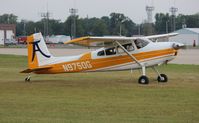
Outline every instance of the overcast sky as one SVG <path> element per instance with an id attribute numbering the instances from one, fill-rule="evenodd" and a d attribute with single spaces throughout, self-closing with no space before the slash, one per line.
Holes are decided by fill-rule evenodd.
<path id="1" fill-rule="evenodd" d="M 181 13 L 184 14 L 194 14 L 199 12 L 199 0 L 0 0 L 0 15 L 4 14 L 5 13 L 13 13 L 19 17 L 19 19 L 23 19 L 37 21 L 41 19 L 40 14 L 43 12 L 47 11 L 47 7 L 48 5 L 48 9 L 51 14 L 51 18 L 58 19 L 65 21 L 66 19 L 69 15 L 69 8 L 74 8 L 74 7 L 78 9 L 78 15 L 83 18 L 88 16 L 89 18 L 92 17 L 98 17 L 107 16 L 112 12 L 116 12 L 123 13 L 137 23 L 142 23 L 145 18 L 146 20 L 146 13 L 145 9 L 146 5 L 153 5 L 155 8 L 153 16 L 154 14 L 158 12 L 162 12 L 164 13 L 169 12 L 169 7 L 174 6 L 178 8 L 178 10 L 177 14 Z"/>

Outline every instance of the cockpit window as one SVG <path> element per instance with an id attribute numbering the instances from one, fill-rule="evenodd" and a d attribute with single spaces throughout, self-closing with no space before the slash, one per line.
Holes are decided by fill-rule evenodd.
<path id="1" fill-rule="evenodd" d="M 124 51 L 118 46 L 116 47 L 112 47 L 104 50 L 98 51 L 97 56 L 105 56 L 106 55 L 107 56 L 112 55 L 116 55 L 118 53 L 123 53 Z M 133 47 L 132 43 L 127 44 L 121 45 L 128 51 L 133 51 L 134 49 L 134 45 Z"/>
<path id="2" fill-rule="evenodd" d="M 113 48 L 110 48 L 105 50 L 107 56 L 108 55 L 115 55 L 116 54 L 116 50 L 114 46 Z"/>
<path id="3" fill-rule="evenodd" d="M 149 44 L 149 42 L 142 40 L 136 40 L 134 41 L 137 48 L 138 49 L 142 48 Z"/>
<path id="4" fill-rule="evenodd" d="M 105 51 L 103 49 L 101 52 L 100 50 L 97 54 L 97 56 L 104 56 L 105 55 Z"/>

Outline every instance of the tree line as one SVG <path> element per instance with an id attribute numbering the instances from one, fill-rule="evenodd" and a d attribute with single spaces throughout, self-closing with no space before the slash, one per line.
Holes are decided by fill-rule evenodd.
<path id="1" fill-rule="evenodd" d="M 44 18 L 36 22 L 32 21 L 23 20 L 19 21 L 17 16 L 13 14 L 6 14 L 0 15 L 0 23 L 5 24 L 16 24 L 16 35 L 19 36 L 25 35 L 29 35 L 35 32 L 42 32 L 43 34 L 54 35 L 68 35 L 72 36 L 73 27 L 74 19 L 76 20 L 76 24 L 75 28 L 76 32 L 76 37 L 87 36 L 102 36 L 111 35 L 116 36 L 120 35 L 125 36 L 139 35 L 139 34 L 143 35 L 160 34 L 174 31 L 172 25 L 173 27 L 173 16 L 168 14 L 169 13 L 163 14 L 165 13 L 157 13 L 155 16 L 155 22 L 153 23 L 146 23 L 144 22 L 140 24 L 137 24 L 134 22 L 128 17 L 121 13 L 112 13 L 108 16 L 104 16 L 100 18 L 92 17 L 94 18 L 81 18 L 78 16 L 70 16 L 63 22 L 60 20 L 52 19 L 48 19 Z M 195 28 L 199 28 L 199 13 L 192 15 L 187 15 L 179 14 L 179 15 L 175 17 L 176 29 L 177 30 L 182 28 L 183 27 Z M 48 30 L 46 33 L 46 29 Z"/>

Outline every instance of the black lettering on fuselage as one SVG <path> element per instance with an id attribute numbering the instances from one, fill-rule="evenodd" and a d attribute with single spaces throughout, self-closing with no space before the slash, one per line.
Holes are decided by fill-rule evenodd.
<path id="1" fill-rule="evenodd" d="M 39 46 L 39 44 L 40 40 L 36 41 L 35 41 L 31 43 L 33 46 L 32 58 L 32 62 L 34 60 L 36 52 L 39 51 L 44 57 L 48 58 L 52 57 L 49 55 L 45 55 L 47 54 L 43 53 Z"/>

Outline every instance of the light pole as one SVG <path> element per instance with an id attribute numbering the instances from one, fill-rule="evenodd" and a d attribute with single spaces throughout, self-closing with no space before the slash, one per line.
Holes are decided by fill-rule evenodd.
<path id="1" fill-rule="evenodd" d="M 168 22 L 170 21 L 166 21 L 166 33 L 168 33 Z"/>
<path id="2" fill-rule="evenodd" d="M 122 24 L 127 20 L 125 19 L 121 21 L 120 24 L 120 33 L 119 33 L 121 37 L 122 35 Z"/>
<path id="3" fill-rule="evenodd" d="M 27 24 L 26 20 L 21 21 L 23 22 L 23 35 L 26 36 L 26 22 Z"/>
<path id="4" fill-rule="evenodd" d="M 121 28 L 122 24 L 120 22 L 120 35 L 121 37 L 122 26 Z"/>
<path id="5" fill-rule="evenodd" d="M 49 28 L 48 30 L 49 23 L 48 25 L 49 21 L 50 14 L 47 9 L 47 12 L 45 12 L 41 13 L 41 17 L 44 18 L 44 35 L 45 37 L 48 36 L 48 32 Z"/>
<path id="6" fill-rule="evenodd" d="M 172 7 L 171 6 L 170 11 L 172 15 L 172 22 L 173 30 L 171 31 L 175 31 L 176 27 L 175 19 L 176 17 L 176 13 L 178 10 L 179 9 L 175 7 Z"/>
<path id="7" fill-rule="evenodd" d="M 71 16 L 73 20 L 73 24 L 71 24 L 71 37 L 73 40 L 76 36 L 76 15 L 78 11 L 78 9 L 72 8 L 70 9 L 69 10 L 70 14 L 71 12 Z"/>
<path id="8" fill-rule="evenodd" d="M 138 24 L 138 35 L 141 35 L 141 26 L 140 28 L 141 24 Z"/>

